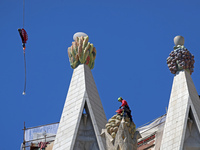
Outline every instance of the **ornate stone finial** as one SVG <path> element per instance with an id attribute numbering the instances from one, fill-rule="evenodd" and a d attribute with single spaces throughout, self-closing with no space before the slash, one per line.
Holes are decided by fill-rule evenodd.
<path id="1" fill-rule="evenodd" d="M 173 51 L 170 53 L 168 59 L 167 57 L 167 62 L 169 69 L 172 74 L 176 74 L 177 71 L 184 70 L 184 69 L 190 72 L 191 75 L 193 71 L 194 73 L 193 67 L 194 69 L 194 64 L 195 60 L 194 59 L 194 55 L 189 52 L 184 46 L 184 37 L 180 36 L 176 36 L 174 39 L 175 46 L 174 47 L 174 51 Z"/>
<path id="2" fill-rule="evenodd" d="M 122 128 L 125 128 L 125 124 L 127 126 L 132 138 L 133 138 L 134 133 L 136 129 L 136 127 L 133 121 L 132 123 L 130 120 L 131 119 L 127 117 L 129 116 L 125 117 L 125 118 L 118 114 L 114 115 L 110 120 L 109 118 L 107 125 L 106 123 L 106 128 L 109 134 L 110 134 L 114 139 L 116 135 L 119 127 L 120 125 L 121 124 L 122 124 Z"/>
<path id="3" fill-rule="evenodd" d="M 101 135 L 105 137 L 106 141 L 106 145 L 107 149 L 112 150 L 137 150 L 137 139 L 141 137 L 140 133 L 137 130 L 136 132 L 136 127 L 134 123 L 135 122 L 130 121 L 130 119 L 128 116 L 124 117 L 119 114 L 115 114 L 111 119 L 109 119 L 107 124 L 106 125 L 106 129 L 103 129 Z"/>
<path id="4" fill-rule="evenodd" d="M 96 49 L 89 41 L 88 43 L 89 38 L 86 33 L 81 32 L 77 32 L 73 37 L 75 41 L 73 43 L 72 41 L 72 46 L 68 48 L 68 54 L 71 67 L 74 69 L 80 64 L 84 64 L 88 65 L 90 69 L 93 69 L 94 65 L 94 63 L 96 56 Z"/>

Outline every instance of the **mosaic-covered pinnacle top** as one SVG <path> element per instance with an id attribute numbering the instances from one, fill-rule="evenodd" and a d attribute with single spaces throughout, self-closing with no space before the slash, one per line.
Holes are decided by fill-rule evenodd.
<path id="1" fill-rule="evenodd" d="M 176 36 L 174 39 L 175 46 L 174 47 L 174 51 L 173 51 L 170 53 L 168 59 L 167 57 L 167 62 L 169 69 L 172 74 L 176 74 L 177 71 L 183 70 L 185 69 L 190 72 L 191 75 L 193 71 L 194 73 L 193 67 L 194 69 L 194 64 L 195 60 L 194 59 L 194 55 L 189 52 L 184 46 L 184 37 L 180 36 Z"/>
<path id="2" fill-rule="evenodd" d="M 70 47 L 68 47 L 68 54 L 71 67 L 74 69 L 80 64 L 84 64 L 88 65 L 90 69 L 93 69 L 94 65 L 94 63 L 96 56 L 96 49 L 93 45 L 92 43 L 88 42 L 89 38 L 88 35 L 82 32 L 76 32 L 73 37 L 74 41 L 72 42 L 72 46 Z"/>

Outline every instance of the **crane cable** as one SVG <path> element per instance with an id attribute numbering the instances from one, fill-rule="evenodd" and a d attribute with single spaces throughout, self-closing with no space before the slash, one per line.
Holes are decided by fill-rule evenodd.
<path id="1" fill-rule="evenodd" d="M 23 48 L 24 58 L 24 63 L 25 77 L 24 86 L 24 90 L 22 94 L 25 95 L 26 93 L 25 94 L 26 88 L 26 61 L 25 52 L 25 48 Z M 25 14 L 25 0 L 23 0 L 23 28 L 24 30 L 24 26 Z"/>
<path id="2" fill-rule="evenodd" d="M 27 94 L 25 93 L 26 89 L 26 61 L 25 54 L 25 50 L 23 50 L 24 56 L 24 66 L 25 72 L 25 76 L 24 89 L 22 95 L 23 95 Z"/>
<path id="3" fill-rule="evenodd" d="M 25 0 L 23 0 L 23 27 L 24 29 L 24 25 L 25 15 Z"/>
<path id="4" fill-rule="evenodd" d="M 28 37 L 27 33 L 24 28 L 24 24 L 25 20 L 24 22 L 25 18 L 25 0 L 23 0 L 23 28 L 19 28 L 18 31 L 20 35 L 22 42 L 23 51 L 24 57 L 24 62 L 25 76 L 24 89 L 22 95 L 23 95 L 27 94 L 25 93 L 26 91 L 26 61 L 25 52 L 26 46 L 25 45 L 28 39 Z"/>
<path id="5" fill-rule="evenodd" d="M 25 47 L 23 47 L 24 59 L 24 67 L 25 75 L 24 88 L 22 95 L 25 95 L 26 93 L 25 94 L 26 90 L 26 62 L 25 51 Z M 23 0 L 23 28 L 24 30 L 24 26 L 25 14 L 25 0 Z"/>

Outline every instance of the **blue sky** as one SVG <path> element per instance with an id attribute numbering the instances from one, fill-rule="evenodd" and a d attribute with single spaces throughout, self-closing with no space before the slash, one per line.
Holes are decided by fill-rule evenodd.
<path id="1" fill-rule="evenodd" d="M 173 76 L 167 68 L 166 59 L 174 47 L 173 38 L 177 35 L 181 35 L 185 37 L 185 45 L 195 57 L 195 67 L 192 77 L 199 94 L 200 92 L 200 50 L 199 46 L 200 34 L 200 1 L 196 0 L 170 0 L 166 1 L 154 0 L 126 0 L 122 1 L 116 0 L 105 1 L 79 0 L 74 1 L 64 0 L 31 0 L 25 0 L 25 29 L 27 30 L 29 37 L 26 50 L 27 70 L 27 96 L 22 95 L 24 83 L 24 68 L 23 53 L 20 39 L 17 29 L 22 28 L 23 22 L 23 1 L 6 0 L 0 0 L 0 12 L 1 24 L 0 37 L 1 41 L 0 62 L 1 73 L 0 80 L 0 117 L 1 121 L 0 130 L 1 135 L 0 142 L 2 150 L 9 148 L 13 150 L 19 149 L 20 145 L 23 140 L 23 131 L 22 131 L 24 120 L 27 127 L 42 125 L 59 121 L 62 111 L 67 93 L 73 70 L 70 66 L 68 59 L 67 49 L 73 40 L 73 34 L 80 31 L 87 33 L 89 36 L 89 41 L 94 44 L 97 50 L 97 56 L 95 62 L 95 66 L 92 71 L 107 118 L 108 119 L 113 115 L 120 105 L 116 100 L 120 96 L 127 100 L 132 110 L 133 121 L 139 126 L 160 116 L 166 113 L 172 84 L 173 80 Z"/>

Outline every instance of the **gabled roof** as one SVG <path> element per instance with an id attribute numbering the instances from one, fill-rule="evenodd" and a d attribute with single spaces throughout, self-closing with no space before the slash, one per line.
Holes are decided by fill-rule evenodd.
<path id="1" fill-rule="evenodd" d="M 90 69 L 87 65 L 83 64 L 81 64 L 75 69 L 74 70 L 69 88 L 65 104 L 63 110 L 59 126 L 54 144 L 53 150 L 73 150 L 75 146 L 75 143 L 80 126 L 80 123 L 83 116 L 83 110 L 84 110 L 86 105 L 87 105 L 88 111 L 88 115 L 90 116 L 93 128 L 95 133 L 95 137 L 97 141 L 100 150 L 105 150 L 104 146 L 105 142 L 103 140 L 100 135 L 101 130 L 105 125 L 107 121 L 102 105 L 92 74 Z"/>
<path id="2" fill-rule="evenodd" d="M 161 146 L 161 150 L 173 149 L 184 149 L 185 145 L 185 141 L 187 140 L 188 136 L 186 133 L 187 130 L 191 130 L 187 128 L 191 121 L 190 120 L 195 123 L 196 127 L 197 136 L 193 138 L 197 138 L 199 140 L 200 122 L 199 120 L 200 116 L 200 100 L 193 82 L 189 72 L 185 70 L 184 70 L 177 72 L 174 78 L 168 109 L 165 125 L 163 135 Z M 191 118 L 189 114 L 192 114 L 193 118 Z"/>

